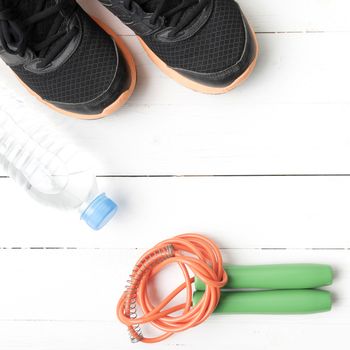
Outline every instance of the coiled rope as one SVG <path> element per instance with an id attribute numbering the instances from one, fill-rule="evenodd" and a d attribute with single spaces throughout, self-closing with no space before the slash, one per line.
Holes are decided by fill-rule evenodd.
<path id="1" fill-rule="evenodd" d="M 119 320 L 127 326 L 133 342 L 155 343 L 166 339 L 175 333 L 181 332 L 205 322 L 215 309 L 220 299 L 220 290 L 227 282 L 227 276 L 223 266 L 222 257 L 219 249 L 213 241 L 199 234 L 184 234 L 163 241 L 145 253 L 136 264 L 130 277 L 127 288 L 118 302 L 117 313 Z M 179 265 L 185 281 L 175 289 L 157 305 L 153 305 L 150 299 L 147 286 L 151 279 L 166 266 L 175 263 Z M 192 285 L 194 281 L 193 274 L 201 279 L 206 285 L 205 294 L 196 306 L 192 307 Z M 160 336 L 149 338 L 143 337 L 141 325 L 149 323 L 164 333 Z M 183 290 L 186 290 L 186 299 L 185 303 L 167 307 L 170 302 Z M 143 316 L 138 317 L 136 309 L 138 305 L 142 309 Z M 180 315 L 172 315 L 180 310 Z"/>

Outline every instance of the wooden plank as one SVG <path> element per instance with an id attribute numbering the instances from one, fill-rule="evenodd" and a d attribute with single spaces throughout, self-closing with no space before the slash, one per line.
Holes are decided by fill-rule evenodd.
<path id="1" fill-rule="evenodd" d="M 307 2 L 300 0 L 289 2 L 290 1 L 267 0 L 240 0 L 239 3 L 249 19 L 254 25 L 255 30 L 263 32 L 273 32 L 280 31 L 284 32 L 297 31 L 346 31 L 350 29 L 346 13 L 349 9 L 349 2 L 345 0 L 328 1 L 326 0 L 312 0 Z"/>
<path id="2" fill-rule="evenodd" d="M 114 311 L 116 300 L 124 288 L 124 282 L 132 265 L 142 251 L 117 249 L 82 250 L 0 250 L 0 265 L 8 267 L 1 272 L 2 284 L 0 291 L 1 320 L 0 325 L 0 347 L 7 349 L 68 349 L 74 348 L 94 349 L 98 346 L 107 349 L 128 347 L 128 338 L 124 326 L 115 321 Z M 233 342 L 238 346 L 249 346 L 249 349 L 259 349 L 263 346 L 270 349 L 301 347 L 306 345 L 324 349 L 337 339 L 337 344 L 345 344 L 348 335 L 350 302 L 348 292 L 350 285 L 349 275 L 350 251 L 314 250 L 263 250 L 237 249 L 224 251 L 225 262 L 244 264 L 311 262 L 330 263 L 337 270 L 334 285 L 328 288 L 335 293 L 335 305 L 330 313 L 311 315 L 277 316 L 254 315 L 218 316 L 213 317 L 205 324 L 195 329 L 176 336 L 161 344 L 160 347 L 189 346 L 200 346 L 207 349 L 207 339 L 203 334 L 214 337 L 217 346 L 227 346 Z M 172 273 L 170 283 L 168 274 L 162 277 L 162 286 L 174 283 L 170 289 L 180 281 L 180 274 Z M 234 340 L 226 336 L 234 330 L 235 336 Z"/>
<path id="3" fill-rule="evenodd" d="M 348 344 L 350 301 L 348 296 L 350 252 L 348 213 L 349 177 L 209 177 L 123 178 L 99 178 L 101 188 L 120 202 L 120 214 L 106 229 L 98 233 L 92 232 L 81 223 L 74 214 L 61 213 L 34 203 L 7 179 L 0 179 L 0 209 L 2 222 L 0 248 L 1 279 L 0 298 L 0 348 L 11 350 L 129 349 L 128 339 L 124 328 L 115 321 L 114 308 L 130 269 L 142 250 L 169 236 L 187 231 L 201 231 L 216 239 L 223 249 L 225 261 L 242 264 L 297 262 L 322 262 L 332 264 L 336 269 L 335 294 L 335 307 L 331 313 L 305 316 L 243 316 L 213 317 L 203 326 L 170 339 L 155 348 L 212 348 L 213 338 L 217 347 L 224 348 L 234 345 L 252 350 L 309 348 L 328 349 L 335 344 Z M 258 68 L 246 84 L 230 94 L 215 97 L 196 94 L 179 86 L 161 74 L 150 62 L 131 33 L 113 20 L 113 28 L 125 37 L 137 61 L 139 76 L 138 89 L 126 107 L 115 117 L 90 123 L 63 118 L 38 105 L 28 97 L 4 65 L 0 64 L 0 107 L 12 96 L 28 105 L 28 113 L 33 115 L 43 110 L 51 123 L 95 158 L 97 173 L 101 175 L 233 175 L 350 173 L 348 136 L 350 104 L 347 79 L 350 48 L 343 43 L 349 41 L 349 3 L 345 0 L 318 0 L 283 2 L 276 0 L 246 0 L 240 2 L 258 34 L 261 52 Z M 93 14 L 104 14 L 89 0 Z M 165 276 L 163 286 L 170 281 Z"/>
<path id="4" fill-rule="evenodd" d="M 70 137 L 93 157 L 96 170 L 99 175 L 198 175 L 295 174 L 350 174 L 350 163 L 345 161 L 350 151 L 348 132 L 350 125 L 350 104 L 334 105 L 323 104 L 271 105 L 217 105 L 213 104 L 209 106 L 196 105 L 192 106 L 131 106 L 126 110 L 127 114 L 114 119 L 107 119 L 87 124 L 71 120 L 64 120 L 59 129 Z"/>
<path id="5" fill-rule="evenodd" d="M 234 318 L 232 322 L 228 322 L 228 318 L 224 316 L 220 322 L 211 320 L 205 325 L 172 338 L 165 342 L 151 346 L 155 349 L 179 349 L 212 349 L 212 343 L 208 345 L 208 335 L 214 338 L 215 346 L 224 348 L 235 346 L 243 348 L 249 347 L 249 350 L 258 350 L 265 349 L 278 350 L 282 348 L 286 350 L 291 350 L 316 347 L 320 350 L 327 350 L 334 345 L 335 339 L 341 346 L 347 344 L 348 324 L 326 324 L 325 326 L 313 323 L 314 317 L 309 317 L 302 322 L 284 322 L 280 319 L 273 324 L 267 323 L 265 318 L 254 322 L 250 316 L 242 325 L 242 318 Z M 76 349 L 93 350 L 100 348 L 107 350 L 134 350 L 137 345 L 128 343 L 125 331 L 118 329 L 118 325 L 114 322 L 103 323 L 99 322 L 70 322 L 28 321 L 26 322 L 0 322 L 1 329 L 0 334 L 0 344 L 5 349 L 14 350 L 67 350 Z M 148 344 L 138 344 L 137 349 L 150 349 Z M 234 333 L 234 338 L 227 336 Z"/>
<path id="6" fill-rule="evenodd" d="M 277 32 L 300 31 L 348 31 L 350 27 L 347 15 L 350 8 L 347 0 L 335 0 L 331 1 L 321 0 L 310 0 L 306 2 L 302 0 L 283 2 L 276 0 L 242 0 L 238 1 L 247 17 L 257 32 Z M 130 35 L 133 34 L 123 25 L 116 23 L 115 18 L 96 1 L 86 0 L 79 0 L 88 13 L 108 21 L 110 25 L 117 29 L 119 34 Z"/>
<path id="7" fill-rule="evenodd" d="M 120 211 L 114 220 L 101 232 L 93 232 L 73 213 L 69 214 L 51 209 L 35 203 L 9 180 L 0 180 L 0 212 L 7 214 L 1 216 L 1 247 L 90 247 L 123 248 L 150 247 L 165 237 L 186 232 L 202 232 L 216 237 L 221 247 L 228 248 L 350 248 L 350 224 L 348 219 L 350 191 L 349 177 L 208 177 L 192 178 L 170 177 L 168 178 L 115 178 L 99 179 L 100 189 L 106 192 L 120 204 Z"/>
<path id="8" fill-rule="evenodd" d="M 115 321 L 114 309 L 117 300 L 123 291 L 131 269 L 143 250 L 114 249 L 58 250 L 24 250 L 1 250 L 0 255 L 2 266 L 9 266 L 6 270 L 2 271 L 2 287 L 0 292 L 1 320 L 41 320 L 76 321 Z M 333 313 L 335 317 L 343 315 L 350 308 L 350 300 L 347 292 L 350 281 L 348 277 L 350 251 L 294 249 L 282 250 L 240 249 L 225 249 L 224 254 L 225 263 L 254 264 L 297 262 L 328 263 L 335 267 L 336 275 L 334 285 L 328 289 L 333 290 L 337 297 L 335 303 Z M 181 281 L 181 273 L 176 270 L 171 270 L 171 283 L 168 274 L 162 275 L 159 294 L 169 291 Z M 315 322 L 325 322 L 332 323 L 332 318 L 327 317 L 323 319 L 315 317 Z M 337 318 L 339 323 L 345 322 L 350 323 L 348 319 Z M 302 319 L 307 316 L 300 316 Z"/>
<path id="9" fill-rule="evenodd" d="M 347 87 L 347 72 L 350 59 L 350 47 L 342 44 L 349 39 L 350 33 L 324 33 L 320 34 L 268 34 L 259 36 L 262 54 L 257 69 L 249 81 L 232 93 L 221 96 L 207 96 L 195 93 L 178 85 L 159 72 L 145 55 L 135 38 L 126 38 L 137 59 L 139 70 L 139 82 L 137 91 L 126 107 L 114 116 L 103 120 L 89 122 L 62 117 L 39 105 L 27 95 L 8 69 L 1 63 L 0 72 L 4 78 L 0 82 L 0 101 L 6 105 L 11 97 L 25 102 L 31 115 L 41 112 L 45 113 L 58 129 L 96 158 L 96 170 L 98 174 L 130 175 L 183 174 L 219 174 L 230 175 L 235 174 L 350 173 L 350 164 L 346 160 L 350 151 L 347 132 L 349 126 L 350 100 Z M 336 65 L 328 63 L 333 60 L 332 53 L 341 50 L 342 54 L 338 56 Z"/>

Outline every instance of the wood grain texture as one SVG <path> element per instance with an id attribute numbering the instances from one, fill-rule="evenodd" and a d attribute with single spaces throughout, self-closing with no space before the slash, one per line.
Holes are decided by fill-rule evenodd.
<path id="1" fill-rule="evenodd" d="M 349 177 L 197 177 L 189 178 L 171 177 L 169 178 L 99 178 L 100 188 L 119 203 L 121 209 L 113 221 L 100 232 L 92 232 L 80 219 L 76 213 L 67 213 L 44 207 L 34 202 L 9 180 L 0 180 L 0 191 L 5 200 L 0 201 L 0 212 L 7 214 L 2 218 L 1 247 L 45 247 L 146 248 L 152 246 L 166 237 L 185 232 L 199 232 L 211 235 L 222 248 L 350 248 L 350 223 L 348 219 L 350 191 Z"/>
<path id="2" fill-rule="evenodd" d="M 75 345 L 82 349 L 92 349 L 97 346 L 109 349 L 113 347 L 124 348 L 128 346 L 129 340 L 125 327 L 115 321 L 114 311 L 115 305 L 131 267 L 142 251 L 115 249 L 86 250 L 16 250 L 0 251 L 0 262 L 2 266 L 11 266 L 11 270 L 3 271 L 0 304 L 1 310 L 0 323 L 2 344 L 8 348 L 24 349 L 28 344 L 30 349 L 68 349 Z M 157 347 L 162 349 L 176 346 L 191 347 L 195 346 L 208 349 L 207 338 L 215 338 L 216 346 L 224 347 L 233 344 L 241 347 L 249 343 L 249 349 L 274 349 L 299 347 L 303 349 L 305 345 L 316 344 L 318 348 L 325 349 L 336 336 L 338 344 L 345 344 L 347 337 L 346 329 L 350 326 L 348 315 L 350 308 L 350 300 L 347 292 L 350 286 L 347 276 L 349 272 L 350 254 L 349 250 L 340 251 L 322 250 L 241 250 L 223 250 L 225 262 L 244 264 L 275 263 L 285 262 L 288 255 L 288 262 L 320 262 L 332 264 L 336 272 L 335 283 L 327 289 L 334 291 L 334 307 L 330 313 L 311 315 L 277 316 L 256 315 L 214 316 L 205 324 L 195 329 L 175 336 Z M 171 281 L 165 277 L 159 277 L 167 283 L 159 283 L 161 287 L 158 293 L 163 294 L 181 281 L 180 274 L 173 271 Z M 13 337 L 19 329 L 21 336 Z M 231 332 L 235 334 L 234 338 L 228 337 Z"/>
<path id="3" fill-rule="evenodd" d="M 184 349 L 241 348 L 249 350 L 289 350 L 314 348 L 327 350 L 335 345 L 346 349 L 350 324 L 350 240 L 349 235 L 350 161 L 349 122 L 350 108 L 349 86 L 350 36 L 350 3 L 346 0 L 241 0 L 240 4 L 258 35 L 261 52 L 257 68 L 246 83 L 231 93 L 221 96 L 207 96 L 192 92 L 167 78 L 150 62 L 133 34 L 94 0 L 80 0 L 93 15 L 102 18 L 123 37 L 136 59 L 139 80 L 135 94 L 120 112 L 104 120 L 88 122 L 69 119 L 46 109 L 25 93 L 8 68 L 0 62 L 0 106 L 15 110 L 18 101 L 26 102 L 30 116 L 45 113 L 49 123 L 89 153 L 99 178 L 100 187 L 119 203 L 121 209 L 115 219 L 101 232 L 91 232 L 74 213 L 58 212 L 35 203 L 0 172 L 0 277 L 0 350 L 91 350 L 133 349 L 137 346 L 129 344 L 126 331 L 116 320 L 114 313 L 116 303 L 132 266 L 142 252 L 164 238 L 180 233 L 194 231 L 210 235 L 220 246 L 226 262 L 238 264 L 289 263 L 308 262 L 332 264 L 336 273 L 335 284 L 330 288 L 334 293 L 334 307 L 331 313 L 297 316 L 213 316 L 206 324 L 156 345 L 154 349 Z M 172 270 L 160 279 L 161 292 L 181 278 Z M 323 176 L 327 174 L 342 174 L 347 176 Z"/>
<path id="4" fill-rule="evenodd" d="M 252 350 L 278 350 L 282 348 L 288 350 L 312 348 L 316 346 L 321 350 L 327 350 L 333 346 L 336 338 L 337 345 L 346 347 L 348 339 L 344 335 L 348 332 L 349 324 L 337 323 L 331 324 L 327 323 L 323 324 L 315 323 L 313 317 L 302 321 L 296 318 L 282 321 L 279 317 L 272 324 L 264 319 L 247 318 L 238 316 L 230 321 L 227 317 L 215 320 L 209 320 L 207 325 L 178 336 L 167 343 L 153 345 L 151 349 L 212 349 L 212 345 L 208 345 L 209 342 L 217 347 L 227 348 L 235 346 Z M 118 329 L 118 324 L 111 322 L 25 321 L 21 322 L 13 321 L 0 322 L 2 344 L 5 349 L 47 350 L 72 349 L 94 350 L 100 348 L 107 350 L 119 350 L 150 349 L 149 345 L 127 343 L 125 331 Z"/>

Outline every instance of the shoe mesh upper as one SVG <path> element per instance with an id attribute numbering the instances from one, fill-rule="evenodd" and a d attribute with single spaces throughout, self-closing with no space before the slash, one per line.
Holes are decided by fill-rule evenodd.
<path id="1" fill-rule="evenodd" d="M 242 55 L 245 43 L 245 30 L 241 12 L 237 4 L 232 0 L 215 0 L 212 15 L 204 26 L 192 37 L 183 41 L 166 43 L 156 40 L 150 36 L 144 36 L 143 39 L 150 49 L 168 65 L 174 68 L 179 68 L 202 73 L 212 73 L 224 70 L 238 62 Z"/>
<path id="2" fill-rule="evenodd" d="M 50 101 L 70 104 L 87 102 L 93 100 L 107 90 L 114 78 L 117 67 L 117 55 L 114 44 L 111 37 L 101 30 L 81 9 L 77 9 L 77 13 L 82 24 L 82 39 L 78 49 L 75 52 L 65 63 L 56 70 L 48 73 L 39 74 L 33 73 L 27 70 L 22 66 L 11 67 L 18 76 L 34 91 L 43 98 Z"/>

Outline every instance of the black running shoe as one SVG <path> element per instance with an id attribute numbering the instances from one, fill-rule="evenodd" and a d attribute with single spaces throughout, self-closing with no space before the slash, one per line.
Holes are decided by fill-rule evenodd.
<path id="1" fill-rule="evenodd" d="M 258 47 L 255 34 L 248 24 L 237 3 L 233 0 L 99 0 L 105 6 L 137 34 L 144 48 L 154 63 L 169 76 L 188 87 L 201 92 L 210 93 L 224 93 L 235 87 L 249 76 L 255 66 L 258 52 Z"/>
<path id="2" fill-rule="evenodd" d="M 136 73 L 134 64 L 130 54 L 120 40 L 115 36 L 114 40 L 80 9 L 74 0 L 0 0 L 0 56 L 5 62 L 17 75 L 29 91 L 43 102 L 54 109 L 74 117 L 86 119 L 94 119 L 104 117 L 117 109 L 126 101 L 133 91 L 135 85 Z"/>

